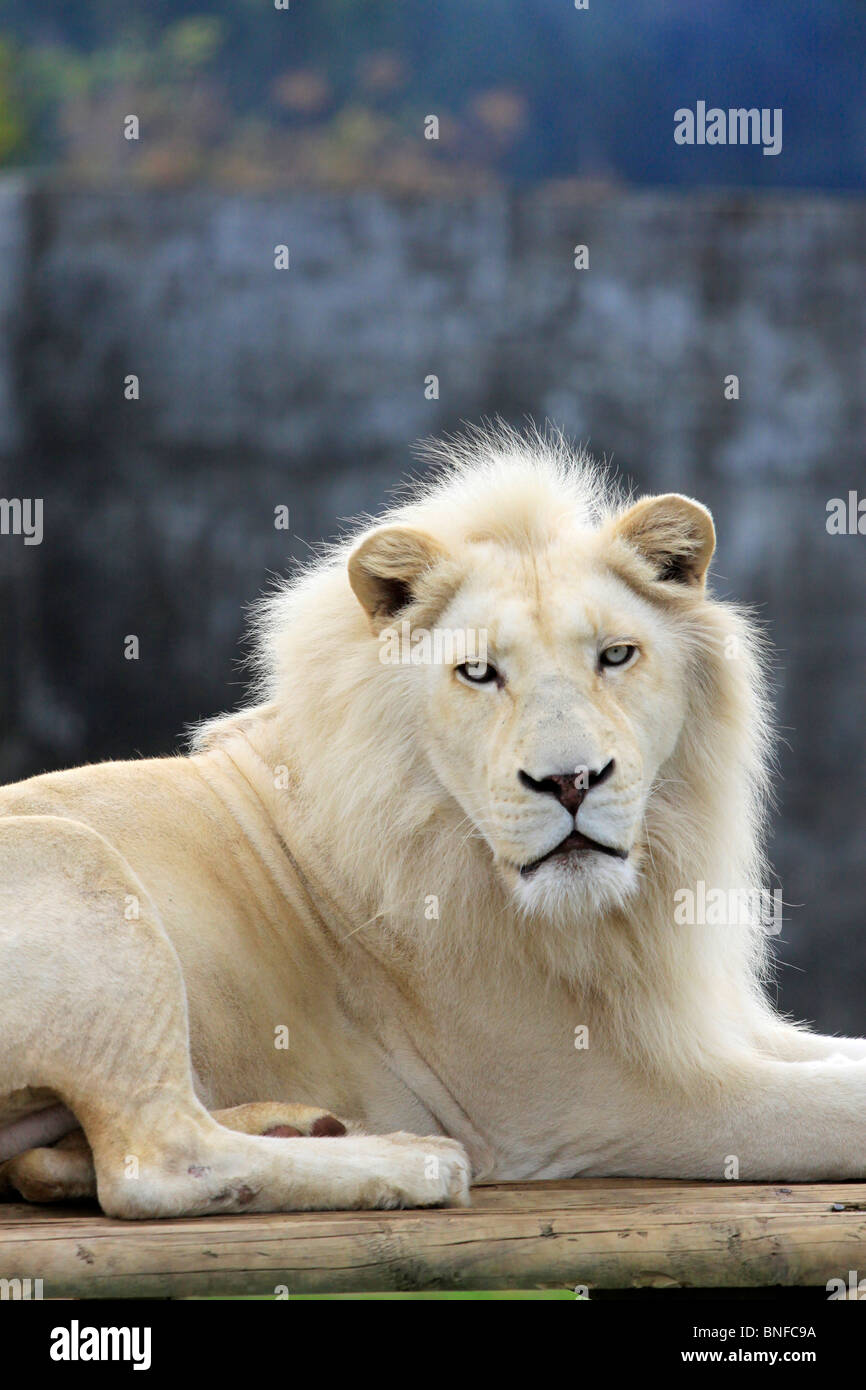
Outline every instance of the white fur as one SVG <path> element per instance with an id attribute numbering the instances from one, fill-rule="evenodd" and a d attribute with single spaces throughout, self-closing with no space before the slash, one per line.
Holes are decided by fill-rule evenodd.
<path id="1" fill-rule="evenodd" d="M 766 998 L 767 938 L 760 921 L 739 917 L 721 927 L 675 921 L 676 893 L 693 888 L 758 889 L 770 883 L 763 853 L 772 752 L 763 640 L 751 617 L 704 586 L 715 534 L 706 509 L 679 495 L 633 501 L 559 436 L 481 430 L 432 450 L 433 471 L 396 507 L 329 548 L 264 602 L 257 621 L 257 693 L 250 707 L 201 727 L 189 758 L 100 765 L 10 786 L 0 795 L 0 964 L 13 984 L 0 1003 L 0 1128 L 63 1100 L 85 1125 L 103 1204 L 122 1215 L 465 1200 L 466 1145 L 477 1176 L 554 1178 L 582 1173 L 722 1178 L 735 1157 L 741 1178 L 788 1180 L 866 1176 L 866 1041 L 820 1037 L 780 1019 Z M 229 1133 L 202 1108 L 283 1101 L 334 1108 L 370 1132 L 423 1131 L 434 1138 L 269 1140 Z M 479 688 L 448 663 L 383 664 L 382 629 L 404 619 L 412 628 L 485 629 L 498 679 Z M 574 811 L 552 796 L 547 778 L 586 767 L 599 777 Z M 531 867 L 575 830 L 624 857 L 584 847 Z M 141 1153 L 148 1181 L 131 1187 L 121 1169 L 124 1154 Z M 614 671 L 601 658 L 616 643 L 635 647 L 635 660 Z M 274 1050 L 274 1027 L 290 1021 L 292 1048 Z M 123 919 L 129 897 L 142 904 L 134 923 Z"/>

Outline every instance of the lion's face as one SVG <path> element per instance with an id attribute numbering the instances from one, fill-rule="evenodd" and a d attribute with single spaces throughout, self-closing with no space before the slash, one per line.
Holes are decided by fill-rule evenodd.
<path id="1" fill-rule="evenodd" d="M 484 837 L 496 869 L 523 907 L 531 913 L 617 905 L 635 889 L 646 852 L 642 831 L 648 799 L 681 734 L 686 708 L 687 664 L 675 592 L 702 581 L 712 548 L 712 524 L 703 509 L 678 498 L 654 500 L 668 505 L 674 524 L 661 544 L 643 502 L 607 531 L 585 531 L 554 538 L 542 549 L 521 552 L 490 541 L 471 541 L 447 556 L 428 536 L 414 535 L 427 556 L 422 568 L 396 573 L 396 528 L 380 532 L 376 598 L 368 584 L 374 557 L 360 548 L 365 572 L 352 580 L 382 639 L 399 627 L 412 634 L 411 697 L 423 705 L 416 727 L 433 772 L 466 818 L 455 834 Z M 438 571 L 440 591 L 432 639 L 423 643 L 424 607 L 434 606 Z M 649 531 L 652 554 L 635 545 Z M 686 546 L 685 559 L 675 551 L 675 540 Z M 416 612 L 410 624 L 401 615 Z"/>
<path id="2" fill-rule="evenodd" d="M 486 555 L 442 619 L 445 630 L 481 632 L 486 638 L 486 662 L 430 665 L 427 682 L 426 746 L 430 760 L 441 780 L 491 848 L 498 868 L 526 906 L 540 905 L 552 897 L 590 892 L 594 898 L 621 898 L 634 886 L 642 855 L 641 828 L 648 795 L 661 766 L 675 748 L 683 718 L 681 662 L 674 636 L 651 606 L 591 559 L 576 567 L 574 557 L 547 553 L 529 570 L 512 565 L 499 553 Z"/>

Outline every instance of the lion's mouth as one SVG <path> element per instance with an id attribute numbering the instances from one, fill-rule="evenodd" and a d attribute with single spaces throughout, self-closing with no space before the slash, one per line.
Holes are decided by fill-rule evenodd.
<path id="1" fill-rule="evenodd" d="M 605 845 L 592 839 L 575 829 L 566 836 L 563 840 L 544 855 L 520 868 L 520 876 L 529 876 L 542 864 L 556 858 L 563 858 L 574 852 L 598 851 L 625 861 L 628 857 L 628 851 Z"/>

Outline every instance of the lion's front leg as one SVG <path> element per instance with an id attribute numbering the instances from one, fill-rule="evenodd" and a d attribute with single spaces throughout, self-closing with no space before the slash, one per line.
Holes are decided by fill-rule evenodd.
<path id="1" fill-rule="evenodd" d="M 76 1131 L 55 1146 L 29 1150 L 0 1166 L 0 1193 L 36 1203 L 64 1202 L 99 1197 L 108 1213 L 128 1218 L 229 1212 L 464 1204 L 468 1199 L 469 1165 L 459 1144 L 439 1136 L 426 1138 L 405 1134 L 348 1138 L 343 1124 L 328 1112 L 310 1107 L 265 1103 L 238 1107 L 237 1125 L 220 1127 L 224 1135 L 236 1134 L 236 1141 L 174 1133 L 148 1155 L 144 1173 L 134 1152 L 124 1155 L 124 1183 L 118 1181 L 116 1159 L 107 1174 L 104 1157 L 97 1163 L 82 1131 Z M 119 1147 L 141 1148 L 140 1141 L 129 1139 Z M 118 1134 L 125 1131 L 125 1116 L 117 1116 Z M 259 1147 L 247 1145 L 252 1136 Z"/>
<path id="2" fill-rule="evenodd" d="M 837 1037 L 815 1033 L 778 1020 L 760 1034 L 759 1045 L 767 1054 L 780 1060 L 793 1062 L 802 1061 L 837 1060 L 846 1059 L 852 1061 L 866 1060 L 866 1038 Z"/>
<path id="3" fill-rule="evenodd" d="M 67 1202 L 97 1197 L 97 1181 L 92 1152 L 83 1130 L 77 1129 L 53 1145 L 43 1145 L 24 1151 L 0 1165 L 0 1196 L 19 1196 L 33 1203 Z M 339 1119 L 326 1109 L 297 1104 L 266 1102 L 248 1104 L 212 1112 L 214 1118 L 221 1126 L 234 1132 L 271 1138 L 338 1137 L 362 1132 L 357 1124 Z"/>
<path id="4" fill-rule="evenodd" d="M 780 1061 L 752 1054 L 732 1060 L 679 1095 L 635 1091 L 630 1108 L 630 1130 L 599 1172 L 608 1175 L 720 1180 L 733 1177 L 745 1181 L 839 1181 L 866 1178 L 866 1060 Z"/>

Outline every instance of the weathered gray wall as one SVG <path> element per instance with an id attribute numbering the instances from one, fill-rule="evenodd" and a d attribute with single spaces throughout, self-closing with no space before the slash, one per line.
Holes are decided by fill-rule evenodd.
<path id="1" fill-rule="evenodd" d="M 710 503 L 719 528 L 718 587 L 760 607 L 779 649 L 778 707 L 785 731 L 776 858 L 791 918 L 783 944 L 783 1005 L 832 1029 L 866 1030 L 866 863 L 866 724 L 866 537 L 826 534 L 826 500 L 866 485 L 862 466 L 866 397 L 866 205 L 861 201 L 651 194 L 481 196 L 456 202 L 387 199 L 377 195 L 78 194 L 0 185 L 0 449 L 3 494 L 45 498 L 45 542 L 34 548 L 8 536 L 0 544 L 4 636 L 2 772 L 8 776 L 91 757 L 168 749 L 183 724 L 240 698 L 236 658 L 242 606 L 257 594 L 265 577 L 356 510 L 375 506 L 407 468 L 412 440 L 491 413 L 553 418 L 645 488 L 686 490 Z M 274 505 L 291 507 L 292 538 L 272 528 Z M 123 636 L 140 634 L 141 661 L 123 660 Z M 141 376 L 141 401 L 123 400 L 123 377 Z M 723 376 L 738 373 L 741 400 L 723 399 Z M 590 270 L 572 268 L 574 244 L 589 244 Z M 275 244 L 290 246 L 291 270 L 273 269 Z M 439 374 L 441 400 L 423 398 L 426 374 Z"/>

